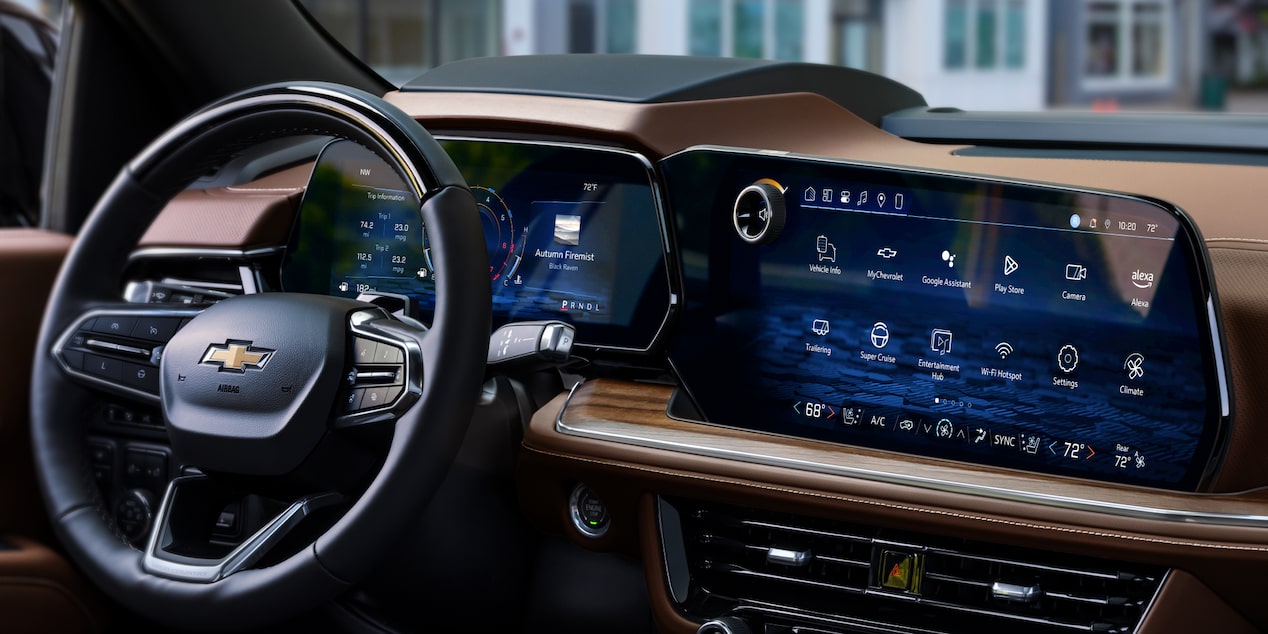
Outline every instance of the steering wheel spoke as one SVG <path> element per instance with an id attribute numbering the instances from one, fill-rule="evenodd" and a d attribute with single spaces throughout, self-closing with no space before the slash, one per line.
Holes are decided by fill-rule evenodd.
<path id="1" fill-rule="evenodd" d="M 155 403 L 159 402 L 159 368 L 165 347 L 178 330 L 199 314 L 199 310 L 150 308 L 127 304 L 101 306 L 87 312 L 65 329 L 54 348 L 53 353 L 62 370 L 82 383 L 145 402 Z"/>
<path id="2" fill-rule="evenodd" d="M 396 420 L 417 401 L 422 392 L 424 343 L 427 332 L 400 321 L 386 318 L 377 312 L 363 311 L 352 315 L 350 321 L 351 348 L 348 371 L 345 375 L 334 425 L 339 428 Z"/>
<path id="3" fill-rule="evenodd" d="M 146 572 L 169 579 L 198 583 L 213 583 L 256 565 L 313 513 L 343 503 L 344 495 L 333 492 L 305 495 L 286 506 L 235 546 L 216 542 L 214 533 L 217 517 L 230 498 L 206 475 L 176 477 L 169 483 L 160 506 L 143 555 L 142 566 Z"/>

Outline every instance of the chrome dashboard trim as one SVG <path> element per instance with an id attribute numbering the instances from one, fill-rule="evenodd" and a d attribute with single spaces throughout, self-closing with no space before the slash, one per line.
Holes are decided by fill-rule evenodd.
<path id="1" fill-rule="evenodd" d="M 237 260 L 242 259 L 253 259 L 283 253 L 285 249 L 279 246 L 250 249 L 175 247 L 144 247 L 134 250 L 128 257 L 129 264 L 136 260 L 162 258 L 192 258 Z"/>
<path id="2" fill-rule="evenodd" d="M 1228 418 L 1231 414 L 1230 392 L 1228 382 L 1222 343 L 1214 298 L 1208 295 L 1206 306 L 1213 348 L 1217 353 L 1215 357 L 1216 370 L 1220 393 L 1221 413 Z"/>
<path id="3" fill-rule="evenodd" d="M 575 428 L 564 422 L 564 416 L 573 396 L 582 382 L 571 390 L 555 419 L 555 430 L 559 433 L 585 439 L 614 442 L 627 445 L 780 468 L 786 468 L 828 475 L 856 478 L 876 482 L 1007 501 L 1037 504 L 1052 507 L 1132 518 L 1184 523 L 1268 528 L 1268 515 L 1254 515 L 1189 511 L 1049 494 L 885 471 L 725 449 L 698 444 L 690 444 L 658 438 L 650 434 L 642 435 Z"/>
<path id="4" fill-rule="evenodd" d="M 667 210 L 659 181 L 656 177 L 654 164 L 643 154 L 623 148 L 581 143 L 451 135 L 435 135 L 437 142 L 453 141 L 464 142 L 498 143 L 584 150 L 626 155 L 641 163 L 645 171 L 653 201 L 660 237 L 668 300 L 662 320 L 646 347 L 606 346 L 577 341 L 575 345 L 595 350 L 645 353 L 657 347 L 662 341 L 678 304 L 679 293 L 672 262 L 673 247 L 670 237 Z"/>
<path id="5" fill-rule="evenodd" d="M 1136 627 L 1133 632 L 1139 631 L 1140 625 L 1144 624 L 1152 611 L 1156 606 L 1163 589 L 1171 579 L 1174 568 L 1168 567 L 1159 580 L 1152 597 L 1141 611 L 1141 615 Z"/>

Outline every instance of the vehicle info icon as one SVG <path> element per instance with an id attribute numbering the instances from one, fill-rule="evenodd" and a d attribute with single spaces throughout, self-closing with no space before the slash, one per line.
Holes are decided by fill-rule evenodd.
<path id="1" fill-rule="evenodd" d="M 554 237 L 556 243 L 561 245 L 572 246 L 577 246 L 579 243 L 579 237 L 581 226 L 581 216 L 576 215 L 559 214 L 555 216 Z"/>
<path id="2" fill-rule="evenodd" d="M 816 239 L 816 248 L 817 258 L 819 262 L 827 261 L 832 263 L 836 263 L 837 251 L 835 245 L 828 240 L 827 236 L 823 235 L 819 235 Z"/>

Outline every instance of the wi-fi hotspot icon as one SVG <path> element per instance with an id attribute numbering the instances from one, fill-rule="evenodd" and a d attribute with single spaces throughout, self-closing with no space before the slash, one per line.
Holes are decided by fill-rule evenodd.
<path id="1" fill-rule="evenodd" d="M 995 347 L 996 352 L 999 354 L 1001 359 L 1006 359 L 1014 350 L 1013 346 L 1007 342 L 1000 342 Z"/>

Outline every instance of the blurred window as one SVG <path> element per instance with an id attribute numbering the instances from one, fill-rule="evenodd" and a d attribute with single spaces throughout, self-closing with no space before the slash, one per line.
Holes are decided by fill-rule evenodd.
<path id="1" fill-rule="evenodd" d="M 688 6 L 688 52 L 693 55 L 722 56 L 775 59 L 797 61 L 804 59 L 805 17 L 803 0 L 691 0 Z"/>
<path id="2" fill-rule="evenodd" d="M 736 57 L 759 58 L 763 57 L 765 10 L 765 2 L 761 0 L 734 0 L 733 4 L 734 26 L 734 42 L 732 54 Z"/>
<path id="3" fill-rule="evenodd" d="M 346 48 L 390 81 L 398 85 L 415 77 L 427 69 L 446 62 L 471 57 L 497 55 L 500 51 L 500 32 L 501 0 L 354 0 L 301 0 L 301 4 Z"/>
<path id="4" fill-rule="evenodd" d="M 968 13 L 967 0 L 948 0 L 946 5 L 945 28 L 945 35 L 944 66 L 948 69 L 960 69 L 965 67 L 966 63 L 968 43 Z"/>
<path id="5" fill-rule="evenodd" d="M 1138 76 L 1160 76 L 1165 72 L 1164 53 L 1164 40 L 1165 18 L 1162 5 L 1156 4 L 1137 3 L 1132 6 L 1132 74 Z"/>
<path id="6" fill-rule="evenodd" d="M 1024 0 L 947 0 L 944 9 L 944 37 L 943 66 L 948 70 L 960 70 L 968 67 L 971 59 L 973 68 L 983 71 L 992 71 L 998 69 L 1022 69 L 1025 63 L 1026 31 L 1026 5 Z"/>
<path id="7" fill-rule="evenodd" d="M 1247 112 L 1265 112 L 1268 92 L 1268 0 L 754 0 L 292 0 L 305 6 L 346 48 L 397 86 L 440 64 L 473 56 L 578 53 L 630 53 L 758 58 L 836 64 L 887 75 L 918 90 L 928 101 L 971 108 L 1019 109 L 1109 107 L 1139 110 L 1218 108 Z M 19 0 L 30 5 L 63 2 L 59 0 Z M 929 41 L 912 43 L 913 33 Z"/>
<path id="8" fill-rule="evenodd" d="M 835 64 L 878 73 L 884 71 L 884 0 L 833 0 L 831 18 L 833 27 L 830 32 L 831 46 L 828 61 Z M 813 23 L 815 19 L 811 15 L 808 20 Z"/>
<path id="9" fill-rule="evenodd" d="M 1165 80 L 1169 72 L 1167 51 L 1171 18 L 1172 5 L 1165 0 L 1096 0 L 1085 4 L 1086 56 L 1083 64 L 1085 77 L 1095 83 L 1122 83 L 1155 82 Z"/>
<path id="10" fill-rule="evenodd" d="M 990 69 L 996 66 L 997 8 L 989 3 L 979 3 L 977 9 L 976 32 L 976 56 L 975 67 L 982 69 Z"/>
<path id="11" fill-rule="evenodd" d="M 804 21 L 802 0 L 777 0 L 775 10 L 775 32 L 774 59 L 797 61 L 804 59 L 804 54 L 802 46 Z"/>
<path id="12" fill-rule="evenodd" d="M 637 11 L 636 0 L 570 0 L 568 7 L 568 53 L 636 53 L 636 41 Z"/>
<path id="13" fill-rule="evenodd" d="M 1007 68 L 1018 69 L 1025 67 L 1025 3 L 1021 0 L 1011 0 L 1006 3 L 1005 12 L 1004 45 L 1004 63 Z"/>
<path id="14" fill-rule="evenodd" d="M 722 56 L 722 0 L 691 0 L 689 7 L 689 54 L 699 56 Z"/>
<path id="15" fill-rule="evenodd" d="M 568 53 L 596 53 L 596 12 L 593 0 L 571 0 L 568 9 Z"/>
<path id="16" fill-rule="evenodd" d="M 635 0 L 607 0 L 604 13 L 604 18 L 606 40 L 604 52 L 618 54 L 631 54 L 636 52 L 636 41 L 635 30 L 637 22 L 637 10 Z"/>

